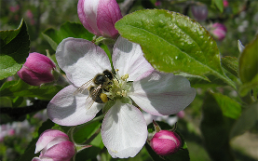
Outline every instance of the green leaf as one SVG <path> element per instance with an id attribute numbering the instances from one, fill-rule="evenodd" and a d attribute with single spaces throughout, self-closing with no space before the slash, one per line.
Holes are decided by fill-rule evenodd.
<path id="1" fill-rule="evenodd" d="M 242 111 L 241 106 L 240 104 L 229 97 L 221 94 L 219 93 L 212 93 L 212 94 L 220 108 L 221 108 L 221 110 L 224 116 L 234 119 L 236 119 L 240 116 Z"/>
<path id="2" fill-rule="evenodd" d="M 230 134 L 230 138 L 232 138 L 234 137 L 242 134 L 254 126 L 255 126 L 255 124 L 258 119 L 258 104 L 256 101 L 256 103 L 251 105 L 245 109 L 240 117 L 235 123 L 232 129 Z"/>
<path id="3" fill-rule="evenodd" d="M 208 92 L 207 91 L 206 96 L 202 107 L 203 117 L 203 118 L 201 122 L 201 129 L 207 151 L 212 159 L 213 160 L 225 161 L 234 160 L 234 158 L 231 152 L 231 150 L 229 140 L 229 136 L 230 128 L 235 120 L 224 116 L 222 111 L 217 101 L 214 97 L 212 93 Z"/>
<path id="4" fill-rule="evenodd" d="M 224 7 L 223 2 L 223 0 L 213 0 L 213 4 L 214 2 L 215 4 L 220 11 L 221 12 L 223 12 Z"/>
<path id="5" fill-rule="evenodd" d="M 86 159 L 84 158 L 91 159 L 96 158 L 96 157 L 102 149 L 104 146 L 103 142 L 102 141 L 100 133 L 96 134 L 98 135 L 91 141 L 86 143 L 92 145 L 92 147 L 88 148 L 85 149 L 79 152 L 76 156 L 76 161 L 80 161 Z M 83 143 L 87 140 L 93 135 L 95 134 L 96 130 L 98 130 L 100 128 L 101 124 L 101 122 L 92 122 L 94 123 L 79 126 L 75 133 L 73 137 L 75 142 L 78 143 Z"/>
<path id="6" fill-rule="evenodd" d="M 45 100 L 49 100 L 53 98 L 57 92 L 61 90 L 64 87 L 59 86 L 47 85 L 42 85 L 41 87 L 35 86 L 31 86 L 21 80 L 17 81 L 9 81 L 4 83 L 0 89 L 0 97 L 8 96 L 9 97 L 36 97 L 39 99 Z"/>
<path id="7" fill-rule="evenodd" d="M 42 33 L 43 35 L 49 43 L 54 50 L 56 50 L 57 47 L 60 42 L 64 39 L 69 37 L 80 38 L 86 39 L 91 41 L 94 35 L 86 30 L 81 23 L 66 22 L 61 26 L 59 30 L 56 30 L 52 28 L 48 29 Z"/>
<path id="8" fill-rule="evenodd" d="M 247 95 L 249 91 L 253 89 L 257 90 L 258 88 L 258 73 L 250 82 L 246 83 L 244 83 L 244 84 L 240 86 L 239 91 L 240 96 L 242 96 L 242 97 Z"/>
<path id="9" fill-rule="evenodd" d="M 225 75 L 221 67 L 220 60 L 220 54 L 218 49 L 216 43 L 206 30 L 198 23 L 183 15 L 178 13 L 165 10 L 159 10 L 156 9 L 152 10 L 141 10 L 127 15 L 122 19 L 118 21 L 115 25 L 116 28 L 123 37 L 133 42 L 140 44 L 147 60 L 151 63 L 153 67 L 160 71 L 178 73 L 186 73 L 192 75 L 196 75 L 207 80 L 206 74 L 212 74 L 220 78 L 232 86 L 235 87 L 234 83 L 227 77 Z"/>
<path id="10" fill-rule="evenodd" d="M 245 46 L 245 48 L 240 56 L 239 61 L 239 77 L 241 80 L 243 84 L 250 82 L 251 82 L 258 73 L 258 53 L 257 55 L 258 47 L 258 34 L 255 39 L 250 43 Z"/>
<path id="11" fill-rule="evenodd" d="M 50 129 L 54 126 L 54 123 L 50 120 L 46 120 L 48 121 L 45 121 L 39 129 L 38 133 L 38 137 L 34 138 L 27 147 L 24 153 L 19 159 L 18 161 L 31 161 L 33 157 L 39 156 L 39 154 L 34 154 L 35 150 L 35 145 L 41 133 L 43 133 L 45 130 Z"/>
<path id="12" fill-rule="evenodd" d="M 5 31 L 0 31 L 0 80 L 8 77 L 13 75 L 18 71 L 19 71 L 22 66 L 25 62 L 27 57 L 28 57 L 30 48 L 29 49 L 30 43 L 29 35 L 28 35 L 26 23 L 22 20 L 19 27 L 15 30 Z"/>
<path id="13" fill-rule="evenodd" d="M 225 56 L 227 57 L 222 57 L 221 62 L 222 60 L 222 66 L 229 72 L 235 76 L 238 77 L 238 59 L 235 57 Z"/>
<path id="14" fill-rule="evenodd" d="M 82 143 L 86 141 L 90 136 L 94 134 L 96 130 L 100 128 L 101 124 L 100 122 L 94 122 L 86 126 L 81 125 L 83 126 L 81 127 L 76 127 L 78 128 L 74 134 L 73 139 L 74 137 L 74 141 L 77 143 Z"/>

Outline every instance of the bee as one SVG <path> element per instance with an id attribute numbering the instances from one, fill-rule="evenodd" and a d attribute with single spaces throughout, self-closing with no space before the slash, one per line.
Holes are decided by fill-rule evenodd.
<path id="1" fill-rule="evenodd" d="M 89 92 L 89 96 L 87 98 L 86 103 L 86 107 L 89 108 L 93 105 L 94 102 L 101 103 L 105 103 L 109 100 L 108 99 L 107 95 L 103 93 L 103 89 L 105 91 L 109 91 L 105 88 L 112 83 L 111 81 L 113 78 L 113 73 L 108 70 L 103 71 L 103 73 L 99 74 L 98 74 L 92 79 L 87 82 L 77 89 L 74 93 L 75 95 L 79 93 L 83 93 L 87 88 Z"/>

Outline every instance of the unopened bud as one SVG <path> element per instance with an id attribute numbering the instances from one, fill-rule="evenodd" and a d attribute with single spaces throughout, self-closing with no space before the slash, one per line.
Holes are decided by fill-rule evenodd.
<path id="1" fill-rule="evenodd" d="M 227 29 L 225 25 L 218 23 L 214 23 L 211 27 L 210 32 L 211 34 L 216 40 L 221 41 L 225 38 L 227 31 Z"/>
<path id="2" fill-rule="evenodd" d="M 162 131 L 157 132 L 153 137 L 150 142 L 150 145 L 155 152 L 159 155 L 164 156 L 172 154 L 176 152 L 180 149 L 182 143 L 181 142 L 180 136 L 174 132 L 169 131 L 165 130 L 160 130 Z"/>
<path id="3" fill-rule="evenodd" d="M 206 20 L 206 19 L 208 15 L 208 9 L 206 5 L 200 5 L 196 6 L 193 6 L 191 7 L 191 11 L 194 17 L 197 21 L 202 21 Z"/>
<path id="4" fill-rule="evenodd" d="M 111 38 L 115 38 L 118 36 L 118 32 L 115 28 L 114 26 L 117 21 L 122 18 L 122 15 L 119 6 L 116 1 L 117 0 L 79 0 L 78 2 L 77 9 L 78 15 L 80 20 L 85 28 L 90 32 L 98 36 L 102 36 Z"/>
<path id="5" fill-rule="evenodd" d="M 17 72 L 18 76 L 25 82 L 31 85 L 35 86 L 39 86 L 44 83 L 48 83 L 54 81 L 54 77 L 52 73 L 52 70 L 56 68 L 55 64 L 46 56 L 35 52 L 34 53 L 30 53 L 25 63 L 21 69 Z"/>
<path id="6" fill-rule="evenodd" d="M 64 133 L 58 130 L 54 130 L 50 129 L 51 130 L 47 130 L 42 133 L 37 142 L 36 145 L 35 153 L 41 152 L 39 157 L 35 157 L 31 160 L 34 161 L 44 161 L 47 157 L 49 160 L 58 161 L 70 161 L 71 159 L 75 154 L 75 147 L 73 142 L 69 141 L 69 137 Z"/>

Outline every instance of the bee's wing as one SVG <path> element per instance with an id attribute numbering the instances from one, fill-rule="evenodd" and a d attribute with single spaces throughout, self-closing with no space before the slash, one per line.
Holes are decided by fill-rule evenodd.
<path id="1" fill-rule="evenodd" d="M 88 91 L 88 87 L 92 85 L 93 83 L 93 79 L 90 80 L 82 85 L 82 86 L 77 89 L 73 94 L 76 95 L 79 93 L 83 93 L 87 88 Z"/>
<path id="2" fill-rule="evenodd" d="M 98 96 L 100 91 L 102 87 L 102 85 L 100 85 L 94 89 L 89 95 L 86 100 L 86 108 L 89 109 L 93 104 Z"/>
<path id="3" fill-rule="evenodd" d="M 93 98 L 89 95 L 86 100 L 86 109 L 90 109 L 94 102 L 95 102 Z"/>

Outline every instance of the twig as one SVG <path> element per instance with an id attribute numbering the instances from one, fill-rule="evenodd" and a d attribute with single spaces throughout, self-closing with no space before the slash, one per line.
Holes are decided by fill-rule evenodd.
<path id="1" fill-rule="evenodd" d="M 0 108 L 0 112 L 1 114 L 5 114 L 9 115 L 12 119 L 17 120 L 22 116 L 26 115 L 27 114 L 39 111 L 46 108 L 48 103 L 50 102 L 46 101 L 37 100 L 32 104 L 34 105 L 22 107 L 2 107 Z"/>

